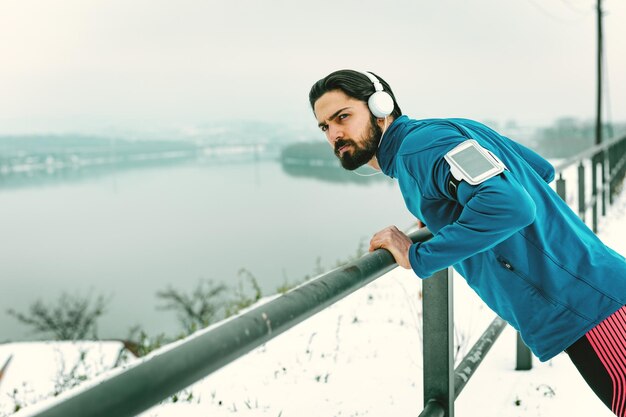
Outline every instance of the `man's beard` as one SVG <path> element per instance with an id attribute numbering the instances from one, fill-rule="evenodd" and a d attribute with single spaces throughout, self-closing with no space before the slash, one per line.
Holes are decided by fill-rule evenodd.
<path id="1" fill-rule="evenodd" d="M 353 139 L 339 139 L 335 144 L 335 154 L 340 160 L 342 167 L 347 170 L 354 170 L 370 161 L 375 155 L 379 145 L 382 135 L 382 130 L 376 122 L 376 118 L 372 116 L 370 119 L 370 123 L 368 135 L 366 139 L 361 141 L 361 145 L 358 145 Z M 352 149 L 345 152 L 340 157 L 339 150 L 343 145 L 350 145 Z"/>

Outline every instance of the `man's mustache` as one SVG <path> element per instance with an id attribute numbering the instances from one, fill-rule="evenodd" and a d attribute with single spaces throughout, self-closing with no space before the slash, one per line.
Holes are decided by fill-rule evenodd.
<path id="1" fill-rule="evenodd" d="M 335 143 L 334 150 L 336 155 L 340 154 L 339 153 L 339 149 L 344 146 L 347 145 L 352 145 L 353 143 L 353 141 L 349 139 L 340 139 Z"/>

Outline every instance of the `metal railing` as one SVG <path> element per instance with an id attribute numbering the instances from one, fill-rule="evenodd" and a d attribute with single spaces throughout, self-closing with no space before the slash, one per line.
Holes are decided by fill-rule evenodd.
<path id="1" fill-rule="evenodd" d="M 92 382 L 88 388 L 79 387 L 47 403 L 32 405 L 32 414 L 39 417 L 98 416 L 132 416 L 144 411 L 238 358 L 388 272 L 397 266 L 391 254 L 385 250 L 378 250 L 359 259 L 307 282 L 268 302 L 218 325 L 203 330 L 173 345 L 154 352 L 138 363 L 129 366 L 104 380 Z M 456 371 L 452 372 L 453 349 L 452 332 L 452 294 L 447 287 L 452 285 L 451 268 L 438 273 L 435 277 L 424 281 L 424 369 L 426 398 L 431 401 L 430 408 L 437 405 L 445 384 L 453 384 L 446 398 L 454 399 L 453 393 L 459 393 L 505 325 L 502 320 L 496 319 L 472 349 Z M 430 231 L 424 228 L 410 234 L 413 242 L 423 242 L 431 237 Z M 442 375 L 444 369 L 438 365 L 447 362 L 448 378 Z M 441 347 L 444 340 L 448 349 L 444 351 Z"/>
<path id="2" fill-rule="evenodd" d="M 492 322 L 456 368 L 453 367 L 454 358 L 453 303 L 453 289 L 452 268 L 438 272 L 422 282 L 423 297 L 423 387 L 424 409 L 418 417 L 454 417 L 454 402 L 507 324 L 497 316 Z"/>
<path id="3" fill-rule="evenodd" d="M 626 173 L 626 136 L 619 138 L 614 138 L 602 144 L 594 146 L 556 165 L 555 170 L 558 176 L 556 183 L 556 190 L 563 200 L 567 201 L 566 181 L 563 177 L 563 173 L 566 169 L 575 165 L 578 165 L 577 176 L 578 185 L 577 194 L 577 208 L 579 216 L 583 221 L 587 221 L 587 212 L 591 208 L 591 227 L 595 234 L 598 230 L 598 222 L 600 214 L 599 205 L 601 206 L 601 215 L 605 217 L 608 199 L 608 205 L 612 204 L 615 194 L 619 192 Z M 590 196 L 588 196 L 586 185 L 586 171 L 585 162 L 589 162 L 591 173 L 591 183 Z"/>
<path id="4" fill-rule="evenodd" d="M 88 388 L 79 387 L 43 404 L 31 406 L 31 414 L 38 417 L 103 416 L 132 416 L 144 411 L 238 358 L 395 268 L 395 261 L 387 250 L 378 250 L 359 259 L 309 281 L 266 303 L 217 325 L 197 332 L 190 337 L 154 352 L 149 356 L 103 380 L 92 382 Z M 448 268 L 423 281 L 423 349 L 424 409 L 419 417 L 454 417 L 454 402 L 507 324 L 497 316 L 454 370 L 452 270 Z M 557 193 L 565 199 L 565 181 L 561 172 L 586 158 L 591 158 L 594 167 L 601 163 L 608 173 L 602 172 L 602 197 L 604 202 L 606 189 L 610 203 L 626 172 L 626 137 L 590 149 L 558 165 Z M 518 337 L 516 370 L 531 369 L 531 354 Z M 413 242 L 423 242 L 432 236 L 426 228 L 409 234 Z M 598 191 L 592 185 L 592 202 L 581 197 L 585 207 L 597 207 Z M 584 196 L 584 172 L 579 168 L 580 196 Z"/>

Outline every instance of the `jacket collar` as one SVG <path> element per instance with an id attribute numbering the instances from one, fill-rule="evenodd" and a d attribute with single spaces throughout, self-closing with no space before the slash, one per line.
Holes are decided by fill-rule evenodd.
<path id="1" fill-rule="evenodd" d="M 395 178 L 396 176 L 396 171 L 395 158 L 404 138 L 406 135 L 408 127 L 407 125 L 410 120 L 406 115 L 402 115 L 393 121 L 382 137 L 381 142 L 377 151 L 376 155 L 380 168 L 385 175 Z"/>

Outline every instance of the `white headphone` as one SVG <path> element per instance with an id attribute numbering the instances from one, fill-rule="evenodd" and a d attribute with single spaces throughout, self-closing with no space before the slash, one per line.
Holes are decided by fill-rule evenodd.
<path id="1" fill-rule="evenodd" d="M 373 84 L 375 91 L 368 99 L 368 107 L 373 115 L 378 118 L 385 118 L 393 112 L 394 108 L 394 100 L 388 92 L 384 91 L 383 86 L 376 76 L 368 72 L 362 71 L 358 71 L 360 72 L 368 77 Z"/>

